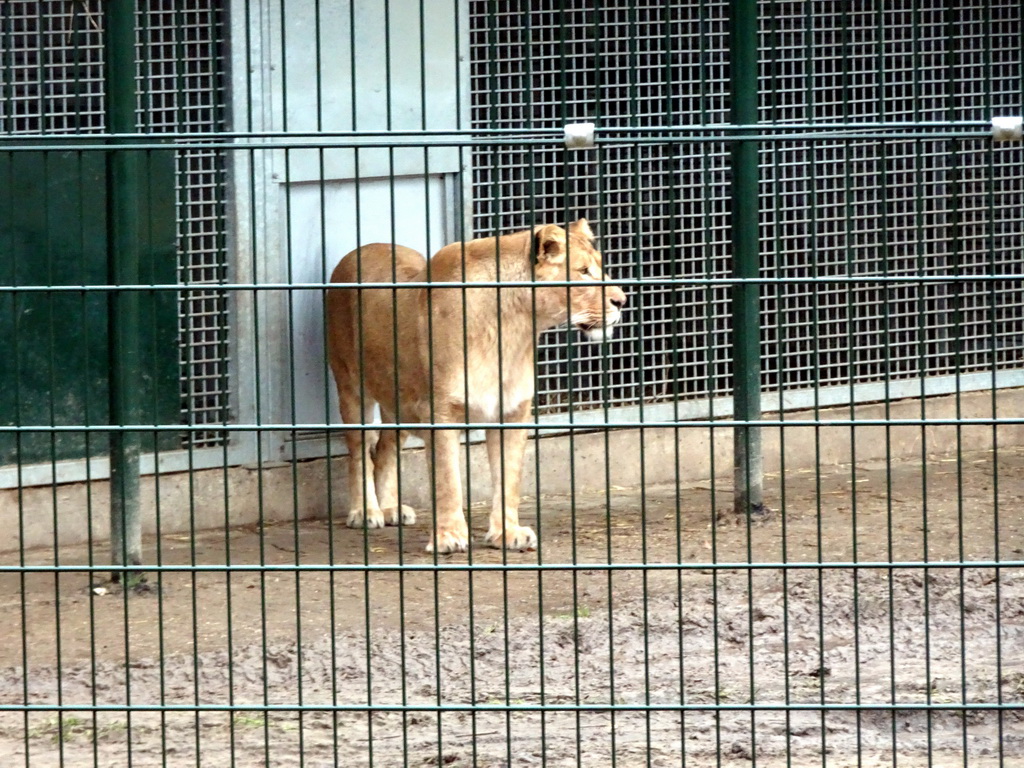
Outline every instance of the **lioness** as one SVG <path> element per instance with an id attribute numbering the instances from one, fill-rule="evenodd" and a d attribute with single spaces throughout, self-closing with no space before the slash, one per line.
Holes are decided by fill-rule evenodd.
<path id="1" fill-rule="evenodd" d="M 490 287 L 337 288 L 329 290 L 326 299 L 329 360 L 337 386 L 342 418 L 349 424 L 370 424 L 376 401 L 385 423 L 527 422 L 534 391 L 535 344 L 539 333 L 569 322 L 592 340 L 606 339 L 619 319 L 626 297 L 621 289 L 608 283 L 589 223 L 583 218 L 565 229 L 554 224 L 506 235 L 446 245 L 428 263 L 420 253 L 399 245 L 371 244 L 346 255 L 333 270 L 332 283 L 412 281 L 421 282 L 572 281 L 572 285 L 500 288 Z M 347 524 L 356 527 L 370 528 L 415 522 L 415 511 L 397 502 L 396 454 L 407 433 L 383 428 L 374 448 L 363 430 L 348 430 L 350 511 Z M 487 429 L 486 434 L 493 498 L 486 543 L 519 551 L 535 548 L 538 539 L 531 528 L 519 525 L 520 479 L 527 429 Z M 436 530 L 427 550 L 447 553 L 467 550 L 469 533 L 463 510 L 458 429 L 424 429 L 422 433 L 435 477 Z"/>

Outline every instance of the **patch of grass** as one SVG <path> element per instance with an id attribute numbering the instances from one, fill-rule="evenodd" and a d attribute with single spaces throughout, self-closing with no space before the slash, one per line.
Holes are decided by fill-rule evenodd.
<path id="1" fill-rule="evenodd" d="M 716 692 L 716 701 L 726 703 L 735 700 L 736 696 L 734 691 L 728 687 L 722 686 Z"/>
<path id="2" fill-rule="evenodd" d="M 589 618 L 592 614 L 592 610 L 590 606 L 583 604 L 578 604 L 575 608 L 575 613 L 567 612 L 555 614 L 555 618 L 560 619 L 572 619 L 575 615 L 575 618 Z"/>
<path id="3" fill-rule="evenodd" d="M 75 736 L 84 734 L 92 729 L 92 723 L 82 718 L 71 715 L 66 715 L 62 717 L 55 716 L 48 718 L 36 727 L 30 729 L 29 734 L 30 738 L 49 738 L 55 743 L 72 741 Z"/>
<path id="4" fill-rule="evenodd" d="M 257 712 L 251 714 L 243 712 L 236 712 L 233 718 L 233 723 L 237 726 L 245 728 L 263 728 L 266 722 L 265 715 Z"/>
<path id="5" fill-rule="evenodd" d="M 43 721 L 29 730 L 29 737 L 34 739 L 47 738 L 56 743 L 60 742 L 67 743 L 80 736 L 100 741 L 106 738 L 126 731 L 128 726 L 126 721 L 116 720 L 94 725 L 93 720 L 71 715 L 66 715 L 62 717 L 54 716 Z"/>

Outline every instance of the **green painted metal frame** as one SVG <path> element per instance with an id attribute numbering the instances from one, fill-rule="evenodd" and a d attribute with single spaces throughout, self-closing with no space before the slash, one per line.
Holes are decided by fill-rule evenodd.
<path id="1" fill-rule="evenodd" d="M 119 148 L 108 152 L 108 254 L 109 281 L 115 285 L 140 282 L 141 240 L 145 219 L 138 202 L 142 199 L 143 159 L 140 150 Z M 139 508 L 141 433 L 130 430 L 118 430 L 110 434 L 110 523 L 112 564 L 142 565 L 142 530 Z M 109 296 L 109 391 L 111 420 L 121 425 L 141 422 L 139 382 L 141 378 L 139 326 L 141 317 L 138 293 L 117 291 Z M 107 101 L 107 126 L 112 133 L 135 131 L 137 106 L 135 7 L 134 0 L 111 0 L 104 5 Z M 142 579 L 141 573 L 129 572 L 125 584 Z M 122 575 L 115 571 L 111 577 L 117 582 Z"/>
<path id="2" fill-rule="evenodd" d="M 744 515 L 763 511 L 763 461 L 761 429 L 748 425 L 761 419 L 761 378 L 760 299 L 757 282 L 744 282 L 732 286 L 732 353 L 734 388 L 734 413 L 737 420 L 749 424 L 734 429 L 734 511 Z M 760 274 L 759 169 L 758 144 L 741 133 L 732 142 L 731 152 L 732 172 L 732 242 L 733 274 L 737 279 L 755 280 Z M 735 125 L 750 125 L 757 122 L 759 86 L 758 79 L 759 50 L 757 0 L 732 0 L 730 7 L 730 63 L 731 113 Z"/>

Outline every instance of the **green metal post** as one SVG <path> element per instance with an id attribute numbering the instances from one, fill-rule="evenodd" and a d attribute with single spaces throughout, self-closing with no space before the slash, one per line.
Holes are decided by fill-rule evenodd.
<path id="1" fill-rule="evenodd" d="M 142 214 L 140 207 L 142 159 L 141 152 L 115 146 L 107 152 L 108 279 L 111 284 L 138 284 L 140 277 Z M 136 81 L 135 0 L 109 0 L 103 4 L 105 27 L 105 70 L 107 131 L 114 133 L 128 133 L 136 131 Z M 142 552 L 139 501 L 141 436 L 136 432 L 113 430 L 110 437 L 110 500 L 111 562 L 115 565 L 140 565 Z M 113 291 L 109 300 L 109 394 L 110 422 L 115 425 L 138 423 L 140 411 L 139 293 Z M 141 578 L 141 574 L 125 574 L 125 587 Z M 114 572 L 111 580 L 119 582 L 121 574 Z"/>
<path id="2" fill-rule="evenodd" d="M 760 383 L 759 287 L 754 283 L 740 283 L 732 287 L 734 404 L 734 419 L 751 423 L 761 418 Z M 733 250 L 733 276 L 737 278 L 757 278 L 759 270 L 758 147 L 755 141 L 740 138 L 732 143 L 732 206 L 731 231 Z M 758 21 L 756 0 L 731 0 L 730 54 L 731 119 L 734 124 L 751 125 L 758 120 Z M 734 510 L 744 514 L 763 509 L 761 427 L 739 425 L 734 432 Z"/>

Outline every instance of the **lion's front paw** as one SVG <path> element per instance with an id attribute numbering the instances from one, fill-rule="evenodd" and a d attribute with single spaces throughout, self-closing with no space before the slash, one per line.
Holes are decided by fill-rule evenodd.
<path id="1" fill-rule="evenodd" d="M 386 508 L 382 510 L 387 525 L 395 526 L 400 525 L 413 525 L 416 520 L 416 512 L 412 507 L 403 504 L 400 508 L 401 512 L 399 516 L 399 507 L 394 507 Z"/>
<path id="2" fill-rule="evenodd" d="M 457 552 L 465 552 L 468 548 L 469 544 L 468 535 L 468 531 L 463 525 L 460 529 L 438 529 L 435 533 L 433 539 L 426 547 L 426 551 L 431 552 L 435 551 L 439 554 L 447 554 Z"/>
<path id="3" fill-rule="evenodd" d="M 485 538 L 486 543 L 492 547 L 518 551 L 524 551 L 536 549 L 538 539 L 535 533 L 529 526 L 507 525 L 504 530 L 500 529 L 490 529 Z"/>
<path id="4" fill-rule="evenodd" d="M 380 509 L 371 509 L 366 510 L 365 523 L 365 527 L 371 529 L 384 527 L 385 523 L 384 516 Z M 351 528 L 362 528 L 364 524 L 364 511 L 360 508 L 350 510 L 347 520 L 347 526 Z"/>

